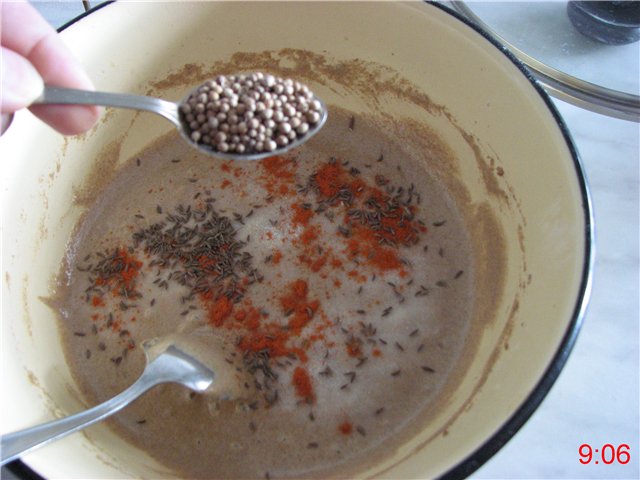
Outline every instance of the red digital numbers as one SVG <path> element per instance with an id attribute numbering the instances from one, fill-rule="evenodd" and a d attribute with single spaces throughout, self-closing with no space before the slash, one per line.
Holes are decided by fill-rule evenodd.
<path id="1" fill-rule="evenodd" d="M 611 444 L 606 444 L 599 448 L 592 448 L 591 445 L 585 443 L 579 446 L 578 451 L 580 457 L 579 462 L 585 465 L 592 463 L 597 464 L 602 463 L 608 465 L 612 464 L 616 462 L 623 465 L 628 463 L 631 459 L 630 446 L 627 444 L 621 444 L 617 447 Z"/>
<path id="2" fill-rule="evenodd" d="M 579 459 L 580 463 L 585 464 L 589 464 L 592 460 L 593 456 L 593 452 L 591 446 L 587 444 L 582 444 L 579 448 L 579 454 L 581 458 Z"/>

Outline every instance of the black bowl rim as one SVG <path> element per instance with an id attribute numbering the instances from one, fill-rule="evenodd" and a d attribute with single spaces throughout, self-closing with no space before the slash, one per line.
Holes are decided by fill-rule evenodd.
<path id="1" fill-rule="evenodd" d="M 450 8 L 433 1 L 425 1 L 429 4 L 449 14 L 475 31 L 488 41 L 510 60 L 529 81 L 551 113 L 565 140 L 573 161 L 581 194 L 585 225 L 585 247 L 582 276 L 572 317 L 564 336 L 555 354 L 540 380 L 526 399 L 509 419 L 500 427 L 498 431 L 467 457 L 439 478 L 443 480 L 450 480 L 466 478 L 478 469 L 499 451 L 523 426 L 543 401 L 563 369 L 576 341 L 585 316 L 591 290 L 594 257 L 595 253 L 594 222 L 591 197 L 579 155 L 567 126 L 548 95 L 525 65 L 487 32 Z M 7 468 L 19 478 L 26 480 L 46 480 L 25 463 L 19 459 L 7 464 Z M 110 0 L 88 10 L 57 29 L 60 32 L 96 11 L 115 2 Z"/>
<path id="2" fill-rule="evenodd" d="M 576 341 L 585 316 L 591 293 L 593 270 L 595 255 L 595 235 L 593 211 L 591 197 L 586 177 L 579 154 L 568 128 L 548 94 L 538 82 L 532 72 L 510 51 L 489 33 L 449 7 L 429 1 L 433 5 L 450 14 L 478 33 L 506 56 L 530 82 L 548 108 L 564 138 L 572 158 L 580 191 L 584 221 L 584 242 L 585 248 L 582 273 L 574 308 L 568 327 L 556 352 L 544 373 L 529 395 L 506 422 L 500 427 L 498 431 L 467 457 L 439 478 L 446 480 L 466 478 L 482 466 L 505 445 L 522 427 L 540 405 L 551 389 L 565 365 Z"/>

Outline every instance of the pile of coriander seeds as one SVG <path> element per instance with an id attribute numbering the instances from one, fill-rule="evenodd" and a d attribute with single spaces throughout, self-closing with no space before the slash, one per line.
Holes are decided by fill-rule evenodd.
<path id="1" fill-rule="evenodd" d="M 196 89 L 180 106 L 181 118 L 188 127 L 188 135 L 194 143 L 207 146 L 215 151 L 226 153 L 247 154 L 269 152 L 284 147 L 308 134 L 322 119 L 323 105 L 305 85 L 291 79 L 284 79 L 272 75 L 256 72 L 257 73 L 221 76 L 206 82 Z"/>

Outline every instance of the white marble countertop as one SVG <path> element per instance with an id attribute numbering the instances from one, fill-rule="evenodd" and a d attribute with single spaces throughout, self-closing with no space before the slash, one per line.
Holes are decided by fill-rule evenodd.
<path id="1" fill-rule="evenodd" d="M 596 241 L 596 259 L 591 302 L 575 347 L 557 381 L 539 408 L 513 439 L 471 477 L 480 479 L 502 479 L 529 478 L 552 479 L 585 478 L 640 478 L 640 352 L 639 348 L 640 300 L 640 125 L 585 111 L 560 101 L 555 101 L 580 153 L 591 191 L 595 215 Z M 584 442 L 599 450 L 606 444 L 630 446 L 631 461 L 626 464 L 580 464 L 578 449 Z M 83 11 L 80 2 L 35 2 L 37 6 L 55 27 Z M 630 70 L 621 68 L 610 75 L 625 75 Z M 3 469 L 2 478 L 16 478 Z"/>

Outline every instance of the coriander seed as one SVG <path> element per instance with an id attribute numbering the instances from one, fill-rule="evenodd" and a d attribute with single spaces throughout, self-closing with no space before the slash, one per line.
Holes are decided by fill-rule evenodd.
<path id="1" fill-rule="evenodd" d="M 308 134 L 323 119 L 323 105 L 305 85 L 291 79 L 285 79 L 257 71 L 255 74 L 220 76 L 206 82 L 195 90 L 180 107 L 180 115 L 188 127 L 188 136 L 194 143 L 209 145 L 216 152 L 246 154 L 268 152 L 285 147 Z"/>

